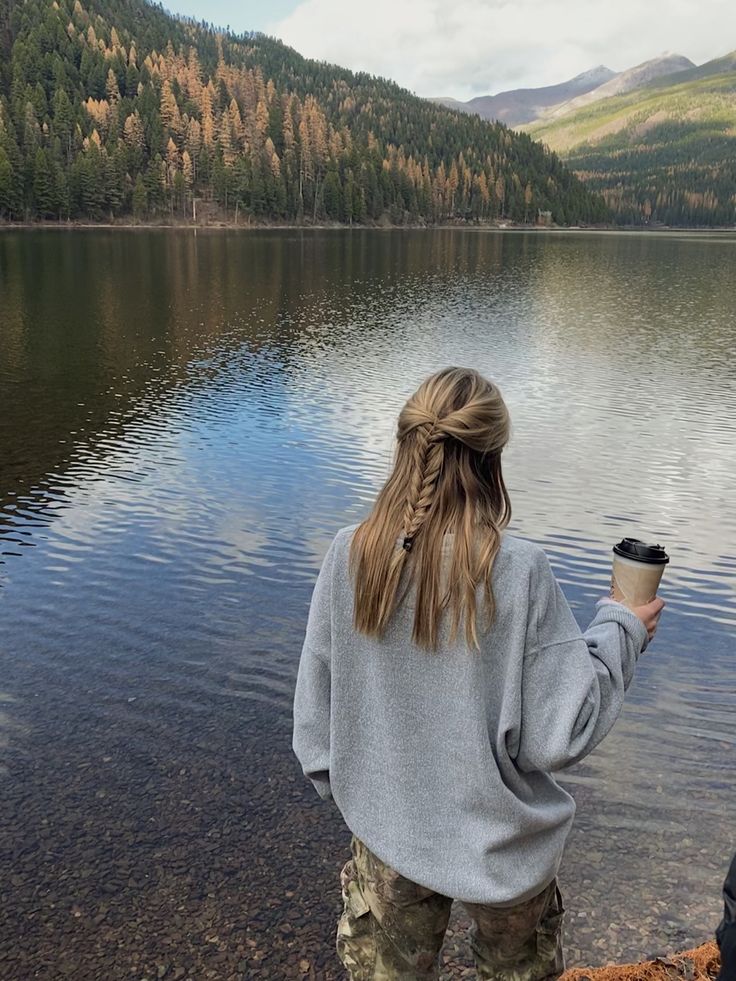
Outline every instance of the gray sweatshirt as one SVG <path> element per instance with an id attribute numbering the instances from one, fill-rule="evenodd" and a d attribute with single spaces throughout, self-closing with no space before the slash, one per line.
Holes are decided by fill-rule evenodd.
<path id="1" fill-rule="evenodd" d="M 647 643 L 647 631 L 638 617 L 618 603 L 604 603 L 583 635 L 540 547 L 505 535 L 493 569 L 496 621 L 481 638 L 481 652 L 468 649 L 463 635 L 451 645 L 448 626 L 442 625 L 439 649 L 431 653 L 412 644 L 413 590 L 408 593 L 382 639 L 367 638 L 353 628 L 353 586 L 347 564 L 353 525 L 338 532 L 326 556 L 314 590 L 296 684 L 293 747 L 303 769 L 323 798 L 333 798 L 349 829 L 382 860 L 404 876 L 445 895 L 470 902 L 500 905 L 514 904 L 541 892 L 556 876 L 575 811 L 574 801 L 551 775 L 583 758 L 603 739 L 617 719 L 639 655 Z"/>

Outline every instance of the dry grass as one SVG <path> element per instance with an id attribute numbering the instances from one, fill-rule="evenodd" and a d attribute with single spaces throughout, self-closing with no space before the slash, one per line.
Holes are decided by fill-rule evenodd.
<path id="1" fill-rule="evenodd" d="M 681 981 L 712 981 L 718 973 L 720 964 L 718 948 L 714 943 L 710 942 L 688 951 L 668 957 L 631 965 L 616 965 L 593 969 L 577 968 L 566 972 L 561 981 Z"/>

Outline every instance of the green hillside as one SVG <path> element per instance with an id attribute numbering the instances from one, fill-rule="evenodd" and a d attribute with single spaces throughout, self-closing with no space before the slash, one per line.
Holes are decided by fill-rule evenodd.
<path id="1" fill-rule="evenodd" d="M 135 0 L 0 0 L 0 219 L 82 219 L 188 217 L 196 200 L 200 215 L 209 209 L 217 217 L 249 216 L 256 220 L 372 222 L 389 219 L 394 222 L 508 218 L 522 221 L 548 209 L 558 223 L 605 220 L 606 206 L 560 163 L 559 158 L 523 134 L 436 106 L 385 80 L 309 60 L 275 40 L 258 34 L 235 36 L 198 23 L 172 17 L 163 8 Z"/>
<path id="2" fill-rule="evenodd" d="M 621 96 L 605 99 L 547 123 L 540 121 L 527 127 L 529 133 L 557 151 L 590 188 L 601 192 L 620 222 L 659 222 L 682 225 L 733 225 L 736 221 L 736 52 L 697 68 L 687 70 Z"/>

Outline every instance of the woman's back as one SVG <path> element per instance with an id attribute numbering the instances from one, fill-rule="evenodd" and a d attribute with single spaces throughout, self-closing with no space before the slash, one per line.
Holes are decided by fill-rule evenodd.
<path id="1" fill-rule="evenodd" d="M 596 636 L 597 658 L 591 658 L 590 649 L 556 583 L 543 552 L 531 543 L 505 535 L 494 564 L 495 617 L 491 628 L 479 636 L 480 650 L 469 649 L 463 631 L 452 641 L 448 624 L 441 627 L 437 650 L 429 652 L 413 643 L 414 591 L 410 588 L 381 639 L 363 635 L 354 628 L 354 590 L 348 557 L 354 526 L 339 531 L 326 557 L 313 600 L 297 690 L 294 746 L 303 766 L 325 796 L 331 794 L 353 833 L 402 875 L 446 895 L 478 903 L 507 904 L 539 893 L 555 876 L 574 812 L 573 800 L 549 774 L 591 750 L 615 721 L 646 634 L 640 619 L 616 604 L 603 607 L 590 629 Z M 320 727 L 325 699 L 329 700 L 329 728 Z"/>

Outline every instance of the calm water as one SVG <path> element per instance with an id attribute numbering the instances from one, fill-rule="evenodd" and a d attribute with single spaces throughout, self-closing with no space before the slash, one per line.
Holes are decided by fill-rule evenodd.
<path id="1" fill-rule="evenodd" d="M 514 530 L 544 544 L 581 623 L 606 587 L 611 542 L 628 533 L 662 541 L 673 555 L 664 593 L 669 605 L 656 643 L 643 659 L 623 717 L 606 744 L 565 778 L 580 806 L 564 867 L 570 961 L 592 963 L 664 951 L 705 938 L 718 922 L 720 882 L 733 849 L 736 728 L 736 299 L 736 237 L 463 232 L 76 232 L 0 233 L 0 975 L 3 979 L 338 978 L 331 945 L 347 836 L 338 816 L 304 785 L 290 754 L 290 705 L 306 609 L 319 562 L 336 528 L 362 516 L 389 469 L 394 413 L 424 374 L 449 362 L 474 365 L 501 383 L 515 423 L 506 469 L 515 508 Z M 465 963 L 450 940 L 449 968 Z"/>

